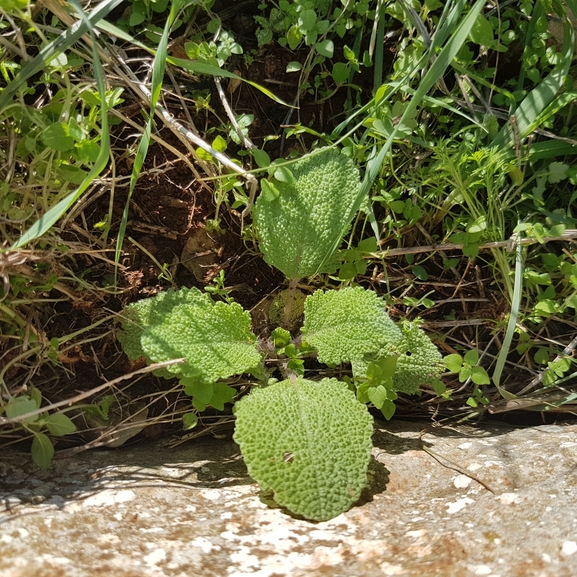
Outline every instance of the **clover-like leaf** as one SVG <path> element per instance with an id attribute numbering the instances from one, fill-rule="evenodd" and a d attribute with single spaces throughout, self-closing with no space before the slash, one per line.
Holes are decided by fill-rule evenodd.
<path id="1" fill-rule="evenodd" d="M 51 434 L 55 436 L 62 436 L 76 431 L 76 427 L 72 420 L 63 413 L 54 413 L 49 415 L 45 421 L 45 424 Z"/>
<path id="2" fill-rule="evenodd" d="M 39 432 L 33 432 L 34 436 L 31 448 L 31 452 L 32 458 L 38 467 L 45 469 L 49 467 L 54 454 L 54 448 L 49 438 L 46 434 Z"/>

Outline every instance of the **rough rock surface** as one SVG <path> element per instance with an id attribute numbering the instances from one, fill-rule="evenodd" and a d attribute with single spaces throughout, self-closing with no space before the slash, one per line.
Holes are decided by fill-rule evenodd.
<path id="1" fill-rule="evenodd" d="M 236 445 L 231 440 L 201 440 L 169 450 L 162 443 L 83 453 L 67 460 L 56 460 L 48 471 L 38 472 L 26 455 L 4 452 L 0 458 L 0 576 L 5 577 L 164 577 L 245 577 L 292 577 L 330 575 L 335 577 L 434 576 L 566 577 L 577 575 L 577 425 L 561 425 L 516 429 L 487 425 L 479 429 L 434 428 L 416 423 L 394 422 L 376 427 L 370 487 L 361 503 L 331 521 L 316 524 L 294 518 L 261 502 L 258 487 L 248 477 Z"/>

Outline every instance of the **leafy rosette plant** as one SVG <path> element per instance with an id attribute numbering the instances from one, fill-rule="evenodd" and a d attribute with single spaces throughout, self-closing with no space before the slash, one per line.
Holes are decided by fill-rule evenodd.
<path id="1" fill-rule="evenodd" d="M 235 390 L 222 381 L 234 375 L 253 374 L 256 387 L 235 404 L 236 424 L 235 435 L 251 476 L 283 506 L 295 514 L 317 521 L 328 520 L 354 505 L 366 483 L 371 448 L 372 418 L 366 406 L 370 403 L 390 419 L 398 392 L 418 393 L 421 386 L 435 381 L 444 369 L 441 356 L 426 334 L 414 323 L 395 324 L 388 315 L 383 301 L 373 292 L 360 287 L 316 292 L 304 298 L 304 327 L 297 337 L 281 326 L 271 332 L 271 342 L 258 344 L 250 329 L 250 315 L 235 303 L 216 302 L 196 289 L 171 290 L 129 306 L 125 311 L 120 339 L 130 359 L 143 357 L 150 363 L 184 357 L 185 362 L 165 369 L 163 376 L 178 376 L 198 412 L 210 405 L 220 409 L 235 397 Z M 281 305 L 286 315 L 298 278 L 333 269 L 335 253 L 359 203 L 360 186 L 359 175 L 351 160 L 329 147 L 275 173 L 274 181 L 263 181 L 263 192 L 256 205 L 256 227 L 265 259 L 285 273 L 291 282 Z M 329 367 L 351 364 L 354 377 L 346 382 L 329 377 L 317 382 L 304 378 L 304 358 L 313 355 Z M 264 370 L 263 355 L 269 351 L 284 378 L 279 382 Z"/>
<path id="2" fill-rule="evenodd" d="M 272 384 L 263 370 L 262 357 L 255 336 L 250 332 L 250 315 L 235 303 L 213 302 L 209 296 L 196 289 L 171 290 L 127 306 L 119 338 L 130 358 L 145 357 L 149 363 L 184 357 L 186 362 L 171 367 L 162 376 L 178 376 L 198 412 L 210 405 L 220 409 L 234 398 L 236 391 L 221 380 L 236 374 L 250 373 L 261 376 L 259 386 L 235 404 L 237 439 L 250 473 L 264 489 L 272 491 L 277 502 L 296 514 L 312 520 L 326 520 L 348 509 L 358 498 L 365 484 L 371 444 L 372 422 L 365 403 L 372 403 L 390 419 L 391 407 L 397 391 L 417 392 L 420 385 L 437 378 L 443 370 L 440 354 L 425 334 L 414 324 L 396 324 L 389 318 L 382 300 L 374 292 L 357 287 L 340 290 L 317 291 L 305 299 L 302 335 L 293 339 L 287 330 L 273 330 L 273 342 L 260 349 L 274 351 L 287 378 Z M 295 360 L 312 352 L 325 364 L 333 366 L 351 362 L 359 378 L 348 384 L 332 378 L 316 382 L 297 376 Z"/>

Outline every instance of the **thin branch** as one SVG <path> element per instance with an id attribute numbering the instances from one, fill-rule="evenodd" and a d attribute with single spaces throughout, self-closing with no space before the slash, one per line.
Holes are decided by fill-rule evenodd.
<path id="1" fill-rule="evenodd" d="M 250 150 L 257 148 L 252 142 L 243 132 L 237 121 L 230 105 L 223 90 L 221 85 L 220 78 L 215 77 L 214 80 L 217 90 L 219 97 L 228 117 L 236 132 L 245 147 Z"/>
<path id="2" fill-rule="evenodd" d="M 453 470 L 461 474 L 466 476 L 475 481 L 491 493 L 496 494 L 495 490 L 488 484 L 467 470 L 445 457 L 431 450 L 424 444 L 423 437 L 426 432 L 423 430 L 419 438 L 421 449 L 428 454 L 442 466 L 448 469 Z"/>
<path id="3" fill-rule="evenodd" d="M 10 418 L 0 418 L 0 426 L 10 424 L 17 423 L 46 412 L 52 410 L 65 406 L 70 406 L 91 396 L 101 391 L 114 386 L 120 382 L 138 375 L 147 373 L 176 364 L 184 363 L 185 359 L 183 358 L 152 364 L 140 369 L 116 378 L 92 389 L 79 394 L 74 397 L 55 403 L 49 405 L 27 413 Z"/>
<path id="4" fill-rule="evenodd" d="M 441 244 L 389 249 L 386 249 L 381 252 L 373 253 L 372 257 L 384 258 L 410 254 L 415 254 L 439 251 L 461 250 L 465 244 L 447 243 L 439 243 Z M 546 237 L 540 241 L 534 238 L 524 238 L 516 241 L 523 245 L 527 245 L 557 241 L 571 241 L 577 239 L 577 229 L 568 229 L 561 235 L 557 237 Z M 479 250 L 483 250 L 499 248 L 509 248 L 512 244 L 510 239 L 505 241 L 497 241 L 484 243 L 479 246 Z"/>
<path id="5" fill-rule="evenodd" d="M 162 105 L 157 104 L 155 111 L 173 131 L 177 132 L 195 145 L 201 148 L 210 154 L 216 160 L 231 170 L 244 177 L 249 185 L 249 198 L 247 206 L 242 213 L 243 220 L 252 207 L 256 193 L 258 182 L 255 176 L 234 162 L 225 155 L 215 149 L 201 138 L 185 127 Z M 142 99 L 149 104 L 151 96 L 151 91 L 130 72 L 129 73 L 132 77 L 131 81 L 134 88 L 138 88 Z"/>

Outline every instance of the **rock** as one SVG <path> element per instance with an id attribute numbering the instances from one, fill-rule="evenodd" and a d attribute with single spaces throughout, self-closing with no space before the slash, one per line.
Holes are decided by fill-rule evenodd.
<path id="1" fill-rule="evenodd" d="M 180 259 L 183 266 L 193 273 L 196 280 L 202 282 L 210 282 L 215 275 L 211 272 L 216 262 L 220 248 L 218 244 L 218 233 L 214 231 L 209 231 L 205 228 L 199 227 L 193 229 L 183 249 Z"/>
<path id="2" fill-rule="evenodd" d="M 436 576 L 568 577 L 577 573 L 577 533 L 575 455 L 577 447 L 577 425 L 565 425 L 515 429 L 487 424 L 479 428 L 432 428 L 428 424 L 393 422 L 376 427 L 369 489 L 356 507 L 328 522 L 313 523 L 293 518 L 277 508 L 270 508 L 259 499 L 259 489 L 248 477 L 237 447 L 231 440 L 207 439 L 170 450 L 162 443 L 83 453 L 68 460 L 56 460 L 48 471 L 36 471 L 26 454 L 4 452 L 0 464 L 0 493 L 3 511 L 0 515 L 0 576 L 5 577 L 90 577 L 98 575 L 156 577 L 201 575 L 205 577 L 262 577 L 331 575 L 335 577 Z"/>

